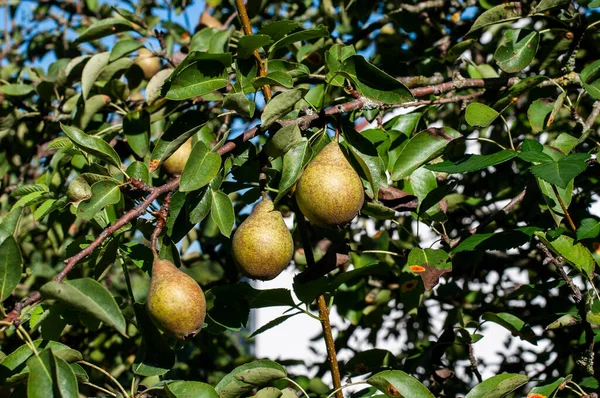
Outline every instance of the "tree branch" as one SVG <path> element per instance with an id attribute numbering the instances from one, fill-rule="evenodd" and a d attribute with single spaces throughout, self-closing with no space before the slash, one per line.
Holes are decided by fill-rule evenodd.
<path id="1" fill-rule="evenodd" d="M 343 394 L 341 390 L 341 378 L 336 355 L 335 344 L 330 323 L 329 313 L 324 295 L 322 294 L 318 296 L 317 301 L 319 312 L 319 317 L 321 322 L 327 353 L 327 358 L 329 362 L 332 375 L 333 384 L 336 391 L 336 398 L 343 398 Z M 303 244 L 304 252 L 308 269 L 312 269 L 315 265 L 315 261 L 309 237 L 307 225 L 304 216 L 295 202 L 293 201 L 296 220 Z"/>
<path id="2" fill-rule="evenodd" d="M 545 254 L 544 264 L 550 263 L 554 264 L 557 271 L 561 277 L 567 284 L 571 291 L 571 295 L 577 304 L 582 301 L 582 294 L 580 290 L 574 283 L 561 266 L 562 260 L 561 258 L 555 258 L 545 244 L 540 241 L 536 246 Z"/>
<path id="3" fill-rule="evenodd" d="M 94 241 L 90 243 L 87 247 L 75 255 L 65 260 L 65 267 L 57 274 L 53 280 L 61 282 L 78 262 L 87 257 L 109 237 L 115 232 L 126 224 L 142 215 L 152 203 L 156 199 L 163 194 L 177 189 L 179 184 L 179 178 L 177 178 L 161 186 L 154 188 L 153 190 L 143 202 L 129 211 L 121 217 L 112 225 L 103 230 Z M 40 292 L 35 292 L 25 300 L 16 304 L 13 310 L 2 320 L 5 322 L 17 323 L 22 310 L 26 307 L 37 302 L 42 298 Z"/>
<path id="4" fill-rule="evenodd" d="M 585 128 L 587 129 L 591 129 L 595 122 L 595 121 L 600 114 L 600 101 L 596 101 L 593 106 L 592 110 L 585 122 Z"/>
<path id="5" fill-rule="evenodd" d="M 236 7 L 241 20 L 244 33 L 247 36 L 252 36 L 252 30 L 246 8 L 243 0 L 235 0 Z M 253 53 L 253 54 L 257 61 L 258 69 L 258 73 L 259 77 L 265 76 L 267 72 L 265 67 L 257 48 Z M 263 93 L 266 101 L 270 100 L 272 96 L 271 93 L 270 86 L 265 84 L 262 88 Z"/>
<path id="6" fill-rule="evenodd" d="M 166 224 L 167 219 L 170 208 L 170 204 L 172 192 L 168 192 L 166 196 L 160 209 L 155 215 L 156 219 L 156 225 L 153 232 L 151 236 L 151 246 L 154 258 L 158 258 L 158 254 L 157 245 L 158 237 L 162 231 Z"/>

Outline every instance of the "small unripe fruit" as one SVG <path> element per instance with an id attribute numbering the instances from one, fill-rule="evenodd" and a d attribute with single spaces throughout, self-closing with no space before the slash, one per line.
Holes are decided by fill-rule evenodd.
<path id="1" fill-rule="evenodd" d="M 171 175 L 181 175 L 193 148 L 191 137 L 182 145 L 168 158 L 161 164 L 165 172 Z"/>
<path id="2" fill-rule="evenodd" d="M 138 52 L 135 62 L 142 70 L 144 74 L 145 79 L 150 80 L 161 68 L 161 63 L 159 58 L 153 55 L 151 51 L 145 48 L 141 48 Z"/>

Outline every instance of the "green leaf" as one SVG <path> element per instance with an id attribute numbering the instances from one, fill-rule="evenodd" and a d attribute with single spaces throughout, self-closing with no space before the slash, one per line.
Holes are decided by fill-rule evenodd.
<path id="1" fill-rule="evenodd" d="M 212 195 L 211 210 L 211 216 L 213 220 L 218 227 L 220 231 L 224 236 L 229 237 L 234 225 L 235 216 L 231 199 L 224 193 L 220 191 L 211 191 Z"/>
<path id="2" fill-rule="evenodd" d="M 272 41 L 270 36 L 262 34 L 256 34 L 258 35 L 245 36 L 241 37 L 237 43 L 238 49 L 237 58 L 248 58 L 253 55 L 254 50 L 264 47 L 270 44 Z"/>
<path id="3" fill-rule="evenodd" d="M 1 93 L 9 97 L 24 97 L 34 92 L 36 87 L 30 85 L 22 84 L 8 84 L 0 86 L 0 93 Z"/>
<path id="4" fill-rule="evenodd" d="M 590 251 L 581 243 L 575 243 L 574 239 L 565 235 L 561 235 L 557 238 L 553 240 L 549 240 L 548 236 L 542 232 L 536 232 L 536 236 L 554 253 L 562 257 L 568 263 L 573 266 L 590 280 L 592 279 L 594 270 L 596 263 Z"/>
<path id="5" fill-rule="evenodd" d="M 138 161 L 131 162 L 126 171 L 126 172 L 132 179 L 136 179 L 141 180 L 146 184 L 150 184 L 151 180 L 147 165 L 145 163 Z"/>
<path id="6" fill-rule="evenodd" d="M 175 354 L 156 327 L 147 314 L 145 306 L 141 304 L 135 303 L 133 307 L 134 308 L 137 328 L 142 336 L 142 341 L 133 364 L 132 369 L 135 374 L 148 377 L 151 376 L 160 376 L 172 369 L 175 363 Z"/>
<path id="7" fill-rule="evenodd" d="M 370 99 L 387 104 L 397 104 L 412 101 L 414 98 L 409 89 L 397 80 L 383 71 L 368 62 L 363 56 L 358 55 L 354 55 L 347 58 L 343 63 L 340 69 L 340 73 L 353 82 L 357 91 L 362 95 Z"/>
<path id="8" fill-rule="evenodd" d="M 305 139 L 295 144 L 284 156 L 283 163 L 282 177 L 279 184 L 277 197 L 276 197 L 274 202 L 277 203 L 280 199 L 286 195 L 298 180 L 300 178 L 304 165 L 307 164 L 312 155 L 312 151 L 306 139 Z"/>
<path id="9" fill-rule="evenodd" d="M 61 123 L 61 128 L 63 131 L 76 146 L 85 152 L 97 157 L 102 160 L 119 168 L 121 167 L 121 162 L 119 157 L 115 150 L 106 142 L 100 138 L 88 135 L 75 127 L 65 125 Z"/>
<path id="10" fill-rule="evenodd" d="M 348 45 L 334 44 L 325 54 L 325 59 L 329 72 L 328 72 L 325 80 L 331 84 L 340 87 L 344 87 L 344 80 L 343 76 L 337 74 L 344 61 L 349 57 L 356 54 L 354 46 Z"/>
<path id="11" fill-rule="evenodd" d="M 22 214 L 22 207 L 20 207 L 10 211 L 9 213 L 5 215 L 0 224 L 0 246 L 4 241 L 4 240 L 14 233 L 18 226 L 21 214 Z"/>
<path id="12" fill-rule="evenodd" d="M 81 80 L 81 85 L 82 95 L 85 101 L 87 100 L 90 92 L 96 80 L 102 71 L 104 67 L 109 63 L 110 52 L 102 52 L 94 55 L 89 60 L 85 65 L 83 69 Z"/>
<path id="13" fill-rule="evenodd" d="M 395 217 L 396 212 L 395 210 L 376 202 L 365 202 L 363 207 L 361 210 L 361 214 L 377 219 L 382 220 L 386 220 L 391 219 Z"/>
<path id="14" fill-rule="evenodd" d="M 20 249 L 13 235 L 8 235 L 0 245 L 0 302 L 2 302 L 12 294 L 12 292 L 18 284 L 21 279 L 22 267 L 23 261 Z"/>
<path id="15" fill-rule="evenodd" d="M 318 25 L 317 27 L 296 32 L 290 34 L 283 37 L 270 46 L 268 50 L 269 56 L 276 50 L 283 47 L 290 45 L 299 41 L 305 41 L 317 38 L 329 36 L 329 32 L 326 26 L 322 25 Z"/>
<path id="16" fill-rule="evenodd" d="M 427 290 L 432 290 L 439 282 L 439 278 L 444 274 L 452 271 L 452 265 L 449 261 L 449 255 L 444 250 L 438 249 L 429 249 L 413 248 L 409 254 L 407 261 L 407 264 L 412 272 L 416 273 L 422 278 L 424 285 Z"/>
<path id="17" fill-rule="evenodd" d="M 484 104 L 476 102 L 469 104 L 466 110 L 465 118 L 467 122 L 470 126 L 479 127 L 486 127 L 490 125 L 500 114 L 495 110 Z"/>
<path id="18" fill-rule="evenodd" d="M 215 388 L 218 393 L 220 398 L 236 398 L 252 390 L 256 387 L 262 386 L 277 380 L 287 377 L 287 373 L 282 366 L 272 361 L 266 360 L 260 360 L 251 362 L 236 368 L 222 379 Z"/>
<path id="19" fill-rule="evenodd" d="M 289 33 L 301 27 L 301 25 L 299 22 L 290 20 L 281 20 L 279 21 L 273 21 L 265 22 L 261 27 L 258 33 L 260 35 L 266 35 L 271 36 L 272 40 L 277 41 Z"/>
<path id="20" fill-rule="evenodd" d="M 344 137 L 347 141 L 349 150 L 360 166 L 368 180 L 371 186 L 375 199 L 378 197 L 379 188 L 387 186 L 387 177 L 385 173 L 385 165 L 373 143 L 366 138 L 360 133 L 351 128 L 343 128 Z"/>
<path id="21" fill-rule="evenodd" d="M 71 280 L 65 283 L 53 281 L 47 283 L 40 288 L 40 292 L 45 299 L 54 299 L 66 303 L 83 312 L 93 316 L 107 325 L 113 327 L 120 333 L 125 336 L 126 330 L 126 324 L 125 319 L 113 297 L 101 284 L 90 278 L 83 278 L 81 279 Z"/>
<path id="22" fill-rule="evenodd" d="M 182 174 L 180 184 L 180 190 L 183 192 L 190 192 L 201 188 L 211 182 L 219 171 L 221 164 L 221 156 L 218 154 L 209 150 L 204 142 L 198 141 L 194 146 Z"/>
<path id="23" fill-rule="evenodd" d="M 4 358 L 0 364 L 0 384 L 5 385 L 9 385 L 26 380 L 30 369 L 26 365 L 26 361 L 34 355 L 29 346 L 23 345 Z M 70 363 L 82 360 L 82 354 L 59 342 L 44 340 L 35 340 L 32 345 L 37 349 L 52 349 L 54 355 Z"/>
<path id="24" fill-rule="evenodd" d="M 265 387 L 256 392 L 257 393 L 253 396 L 256 398 L 278 398 L 282 396 L 282 391 L 275 387 Z"/>
<path id="25" fill-rule="evenodd" d="M 552 8 L 553 8 L 564 5 L 567 5 L 571 2 L 568 0 L 542 0 L 533 8 L 532 13 L 541 13 Z"/>
<path id="26" fill-rule="evenodd" d="M 376 374 L 367 379 L 367 383 L 373 386 L 390 397 L 433 398 L 435 396 L 421 383 L 415 378 L 400 370 L 388 370 Z"/>
<path id="27" fill-rule="evenodd" d="M 505 3 L 492 8 L 486 11 L 477 18 L 471 27 L 467 35 L 472 33 L 482 28 L 498 23 L 518 19 L 526 15 L 523 5 L 519 2 L 508 2 L 510 3 Z"/>
<path id="28" fill-rule="evenodd" d="M 262 77 L 257 77 L 252 83 L 253 87 L 257 89 L 265 85 L 282 86 L 288 88 L 293 88 L 293 82 L 292 78 L 288 73 L 281 71 L 273 71 Z"/>
<path id="29" fill-rule="evenodd" d="M 586 160 L 589 158 L 589 154 L 575 153 L 567 156 L 555 162 L 550 163 L 550 162 L 532 166 L 530 168 L 531 172 L 537 177 L 551 184 L 553 184 L 561 188 L 566 189 L 568 185 L 573 179 L 587 168 Z"/>
<path id="30" fill-rule="evenodd" d="M 219 395 L 211 385 L 205 383 L 193 381 L 176 381 L 165 384 L 165 390 L 169 398 L 219 398 Z"/>
<path id="31" fill-rule="evenodd" d="M 146 104 L 150 105 L 154 104 L 157 100 L 161 98 L 161 91 L 163 86 L 165 82 L 171 75 L 174 69 L 170 68 L 160 70 L 158 73 L 157 73 L 150 79 L 146 88 Z"/>
<path id="32" fill-rule="evenodd" d="M 518 374 L 501 374 L 492 377 L 484 381 L 471 390 L 464 398 L 501 398 L 525 384 L 529 381 L 529 376 Z"/>
<path id="33" fill-rule="evenodd" d="M 109 62 L 112 62 L 140 48 L 144 45 L 142 43 L 136 40 L 120 40 L 115 44 L 110 53 Z"/>
<path id="34" fill-rule="evenodd" d="M 111 180 L 105 180 L 94 183 L 91 188 L 91 198 L 80 203 L 77 208 L 77 216 L 86 220 L 90 220 L 105 207 L 112 204 L 118 203 L 121 198 L 120 184 Z"/>
<path id="35" fill-rule="evenodd" d="M 534 394 L 540 394 L 544 396 L 549 397 L 558 389 L 565 379 L 564 377 L 561 377 L 552 383 L 540 386 L 536 386 L 530 391 L 529 395 Z"/>
<path id="36" fill-rule="evenodd" d="M 188 111 L 178 117 L 157 141 L 151 156 L 149 171 L 152 172 L 158 168 L 159 164 L 170 156 L 182 145 L 205 125 L 207 121 L 207 116 L 203 113 L 192 111 Z"/>
<path id="37" fill-rule="evenodd" d="M 448 127 L 442 128 L 429 128 L 418 133 L 412 137 L 399 153 L 392 172 L 392 180 L 397 181 L 407 177 L 414 171 L 422 165 L 437 157 L 442 153 L 449 143 L 458 138 L 463 137 L 460 133 Z"/>
<path id="38" fill-rule="evenodd" d="M 230 53 L 211 54 L 206 52 L 198 51 L 192 51 L 165 81 L 161 94 L 168 99 L 175 100 L 184 100 L 205 95 L 229 85 L 228 70 L 232 62 L 232 58 Z"/>
<path id="39" fill-rule="evenodd" d="M 213 28 L 203 28 L 193 36 L 189 46 L 191 51 L 201 51 L 214 54 L 224 52 L 225 46 L 229 40 L 231 30 L 221 30 Z"/>
<path id="40" fill-rule="evenodd" d="M 261 124 L 263 129 L 267 129 L 269 127 L 277 120 L 292 110 L 295 104 L 303 98 L 307 91 L 304 89 L 294 89 L 289 91 L 283 92 L 272 98 L 266 105 L 261 116 Z"/>
<path id="41" fill-rule="evenodd" d="M 526 325 L 524 321 L 512 314 L 503 312 L 499 313 L 486 312 L 482 315 L 482 319 L 495 323 L 505 328 L 513 333 L 522 337 L 524 337 L 524 333 L 533 333 L 530 327 Z"/>
<path id="42" fill-rule="evenodd" d="M 449 49 L 444 57 L 444 61 L 448 63 L 454 63 L 464 52 L 472 47 L 476 41 L 475 39 L 466 39 L 456 44 Z"/>
<path id="43" fill-rule="evenodd" d="M 255 110 L 255 105 L 254 101 L 250 100 L 246 96 L 243 92 L 234 93 L 233 92 L 228 94 L 224 97 L 223 104 L 223 108 L 233 110 L 241 116 L 250 118 L 253 117 Z"/>
<path id="44" fill-rule="evenodd" d="M 92 120 L 93 120 L 94 116 L 104 108 L 110 100 L 110 97 L 102 94 L 98 94 L 90 97 L 84 101 L 83 106 L 78 106 L 74 124 L 78 126 L 82 129 L 85 129 Z"/>
<path id="45" fill-rule="evenodd" d="M 488 155 L 467 154 L 461 159 L 454 161 L 447 160 L 443 162 L 425 166 L 427 169 L 438 172 L 453 173 L 467 173 L 487 168 L 507 161 L 517 156 L 517 152 L 510 150 L 501 150 L 501 151 Z"/>
<path id="46" fill-rule="evenodd" d="M 541 152 L 535 151 L 526 151 L 524 152 L 520 152 L 518 153 L 518 157 L 523 160 L 533 163 L 541 163 L 554 162 L 554 159 L 548 155 L 540 151 Z"/>
<path id="47" fill-rule="evenodd" d="M 533 132 L 538 133 L 544 130 L 546 126 L 547 120 L 548 115 L 553 111 L 554 106 L 553 102 L 549 99 L 544 98 L 535 100 L 529 107 L 527 112 L 527 116 L 529 120 Z"/>
<path id="48" fill-rule="evenodd" d="M 299 314 L 301 313 L 294 313 L 292 314 L 284 315 L 274 319 L 270 321 L 254 331 L 248 338 L 248 339 L 252 339 L 258 335 L 263 333 L 268 330 L 281 324 L 290 318 Z"/>
<path id="49" fill-rule="evenodd" d="M 129 112 L 123 119 L 123 130 L 129 146 L 138 157 L 143 158 L 149 150 L 150 134 L 150 123 L 151 125 L 150 114 L 145 110 L 141 109 L 139 110 Z"/>
<path id="50" fill-rule="evenodd" d="M 577 324 L 581 322 L 581 318 L 579 315 L 575 314 L 567 314 L 562 316 L 548 325 L 545 329 L 548 330 L 556 329 L 564 327 L 571 326 Z"/>
<path id="51" fill-rule="evenodd" d="M 187 199 L 190 201 L 188 207 L 189 215 L 189 219 L 191 223 L 195 224 L 200 222 L 207 216 L 211 209 L 212 201 L 212 193 L 210 187 L 207 187 L 203 192 L 199 194 L 199 200 L 191 199 L 192 194 L 188 194 Z"/>
<path id="52" fill-rule="evenodd" d="M 600 233 L 600 222 L 592 218 L 586 218 L 581 220 L 581 224 L 577 231 L 576 236 L 577 234 L 577 240 L 588 239 L 597 237 Z"/>
<path id="53" fill-rule="evenodd" d="M 508 230 L 500 232 L 486 233 L 479 233 L 468 237 L 452 250 L 453 253 L 458 253 L 463 251 L 482 250 L 507 250 L 512 248 L 521 246 L 530 241 L 534 233 L 542 229 L 538 227 L 523 227 L 512 230 Z"/>
<path id="54" fill-rule="evenodd" d="M 30 398 L 49 398 L 53 397 L 60 398 L 74 398 L 78 397 L 78 388 L 76 376 L 71 367 L 62 359 L 55 356 L 51 349 L 47 348 L 41 352 L 37 356 L 33 356 L 27 361 L 27 365 L 30 371 L 27 386 L 27 396 Z"/>
<path id="55" fill-rule="evenodd" d="M 497 62 L 499 67 L 504 71 L 508 73 L 515 73 L 520 71 L 527 67 L 534 59 L 538 48 L 540 36 L 538 32 L 524 29 L 514 29 L 505 31 L 503 40 L 495 52 L 494 57 Z"/>
<path id="56" fill-rule="evenodd" d="M 595 99 L 600 99 L 600 60 L 598 60 L 588 65 L 581 71 L 580 75 L 581 82 L 586 92 Z"/>
<path id="57" fill-rule="evenodd" d="M 133 25 L 126 20 L 119 18 L 107 18 L 99 20 L 94 23 L 87 29 L 75 40 L 74 44 L 78 44 L 95 40 L 104 37 L 126 31 L 134 30 Z"/>
<path id="58" fill-rule="evenodd" d="M 286 154 L 290 149 L 302 140 L 302 135 L 297 123 L 290 123 L 277 130 L 270 138 L 265 145 L 264 149 L 267 155 L 276 158 Z"/>

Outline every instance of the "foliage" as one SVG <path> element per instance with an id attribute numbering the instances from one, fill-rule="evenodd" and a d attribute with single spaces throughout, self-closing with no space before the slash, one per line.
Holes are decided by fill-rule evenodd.
<path id="1" fill-rule="evenodd" d="M 2 304 L 0 375 L 2 393 L 34 397 L 118 396 L 141 397 L 341 396 L 339 382 L 352 376 L 355 396 L 430 397 L 578 396 L 598 390 L 595 342 L 600 340 L 600 301 L 595 270 L 600 260 L 598 207 L 600 183 L 597 162 L 600 100 L 599 2 L 558 0 L 346 1 L 209 1 L 196 26 L 188 18 L 190 10 L 202 6 L 185 1 L 7 1 L 0 72 L 0 297 Z M 231 256 L 231 237 L 263 192 L 294 225 L 294 285 L 262 290 L 243 280 Z M 347 227 L 329 230 L 307 223 L 295 205 L 294 190 L 305 166 L 334 138 L 363 182 L 366 200 L 359 216 Z M 203 330 L 191 340 L 177 341 L 157 329 L 144 309 L 154 247 L 203 286 L 209 308 Z M 312 342 L 328 347 L 329 357 L 314 365 L 254 358 L 247 340 L 298 315 L 323 324 L 323 334 Z M 508 330 L 521 345 L 499 365 L 476 354 L 490 322 Z M 160 165 L 190 138 L 194 148 L 181 176 L 169 176 Z M 256 330 L 247 329 L 251 309 L 283 305 L 285 313 Z M 346 322 L 329 331 L 328 303 Z M 376 347 L 382 340 L 404 341 L 390 352 Z M 359 350 L 351 342 L 356 335 L 364 336 L 371 349 Z M 353 359 L 337 362 L 335 351 L 352 350 Z M 137 55 L 142 47 L 151 51 L 149 61 Z M 494 369 L 495 375 L 482 380 L 483 369 Z M 305 371 L 291 372 L 287 367 L 300 364 Z"/>

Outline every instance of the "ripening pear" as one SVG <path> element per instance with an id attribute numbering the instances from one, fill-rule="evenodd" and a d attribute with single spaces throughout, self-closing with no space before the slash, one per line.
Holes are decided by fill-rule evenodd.
<path id="1" fill-rule="evenodd" d="M 192 139 L 190 138 L 183 144 L 170 156 L 162 163 L 162 167 L 168 174 L 177 176 L 182 174 L 183 170 L 192 151 L 193 146 L 192 143 Z"/>
<path id="2" fill-rule="evenodd" d="M 194 279 L 180 270 L 170 261 L 161 259 L 155 259 L 152 268 L 152 276 L 146 304 L 148 313 L 156 326 L 164 332 L 181 340 L 193 337 L 199 332 L 203 325 L 206 313 L 206 301 L 203 291 Z"/>
<path id="3" fill-rule="evenodd" d="M 241 272 L 250 278 L 262 280 L 271 280 L 280 274 L 287 266 L 291 260 L 294 250 L 293 240 L 280 212 L 275 210 L 273 202 L 269 199 L 265 198 L 254 207 L 253 211 L 243 223 L 239 226 L 234 235 L 232 243 L 233 257 Z"/>
<path id="4" fill-rule="evenodd" d="M 148 80 L 152 78 L 161 68 L 161 63 L 159 58 L 153 55 L 151 51 L 144 47 L 141 47 L 134 62 L 143 70 L 144 78 Z"/>
<path id="5" fill-rule="evenodd" d="M 307 166 L 297 184 L 295 194 L 297 204 L 304 215 L 313 223 L 321 227 L 332 228 L 346 225 L 357 215 L 364 202 L 364 193 L 361 179 L 343 154 L 338 143 L 334 141 L 326 146 Z"/>

